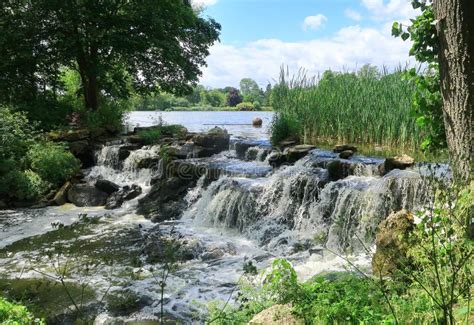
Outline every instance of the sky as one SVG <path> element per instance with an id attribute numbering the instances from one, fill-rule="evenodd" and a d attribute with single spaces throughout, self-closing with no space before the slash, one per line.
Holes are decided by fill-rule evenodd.
<path id="1" fill-rule="evenodd" d="M 277 81 L 282 65 L 294 73 L 303 68 L 311 75 L 316 75 L 328 69 L 337 70 L 354 70 L 366 63 L 391 69 L 413 61 L 408 55 L 410 43 L 391 36 L 391 26 L 394 21 L 407 22 L 418 13 L 411 8 L 410 0 L 193 0 L 194 4 L 203 8 L 202 16 L 213 18 L 222 25 L 220 42 L 211 47 L 200 83 L 208 87 L 237 86 L 242 78 L 252 78 L 262 87 Z"/>

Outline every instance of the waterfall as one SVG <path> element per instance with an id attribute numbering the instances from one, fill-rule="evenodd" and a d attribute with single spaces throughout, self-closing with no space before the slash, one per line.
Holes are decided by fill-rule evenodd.
<path id="1" fill-rule="evenodd" d="M 101 149 L 96 152 L 96 165 L 89 170 L 86 178 L 89 182 L 93 182 L 98 179 L 106 179 L 122 186 L 127 185 L 136 184 L 146 188 L 150 186 L 150 183 L 154 176 L 158 175 L 162 170 L 161 160 L 159 158 L 159 146 L 148 146 L 134 150 L 126 150 L 130 144 L 106 144 Z M 146 159 L 153 159 L 157 161 L 153 163 L 149 163 L 145 166 L 141 166 Z M 128 151 L 126 159 L 120 159 L 121 151 Z"/>
<path id="2" fill-rule="evenodd" d="M 224 176 L 201 191 L 200 198 L 194 201 L 185 214 L 185 218 L 193 219 L 198 224 L 235 229 L 249 237 L 258 241 L 261 245 L 273 249 L 282 246 L 290 246 L 301 241 L 309 241 L 339 251 L 362 249 L 362 244 L 369 244 L 373 242 L 375 229 L 380 222 L 392 212 L 403 208 L 414 209 L 420 206 L 424 199 L 426 187 L 422 177 L 416 171 L 403 171 L 395 170 L 383 177 L 374 176 L 374 166 L 360 164 L 353 175 L 337 181 L 329 181 L 327 169 L 313 166 L 309 157 L 294 165 L 276 170 L 270 177 L 252 179 L 248 178 Z"/>

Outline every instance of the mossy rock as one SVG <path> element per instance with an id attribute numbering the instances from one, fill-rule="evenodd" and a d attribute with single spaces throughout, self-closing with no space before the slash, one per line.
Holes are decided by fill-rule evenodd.
<path id="1" fill-rule="evenodd" d="M 382 221 L 378 227 L 376 234 L 376 251 L 372 259 L 372 270 L 375 275 L 384 275 L 394 274 L 396 270 L 402 267 L 406 267 L 408 263 L 407 254 L 409 247 L 408 238 L 410 233 L 414 228 L 414 219 L 412 214 L 406 210 L 402 210 L 391 214 L 386 220 Z"/>

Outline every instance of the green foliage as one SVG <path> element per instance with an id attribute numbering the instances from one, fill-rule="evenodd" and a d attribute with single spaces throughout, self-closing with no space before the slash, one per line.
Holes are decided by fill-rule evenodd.
<path id="1" fill-rule="evenodd" d="M 310 78 L 301 70 L 297 75 L 290 77 L 287 71 L 282 70 L 279 83 L 273 87 L 271 98 L 272 105 L 277 114 L 272 130 L 272 138 L 277 140 L 289 135 L 307 142 L 325 141 L 370 144 L 414 150 L 419 146 L 422 140 L 422 135 L 411 114 L 411 103 L 414 86 L 402 78 L 403 72 L 399 70 L 391 73 L 384 71 L 378 71 L 375 67 L 365 66 L 358 73 L 326 71 L 320 78 Z"/>
<path id="2" fill-rule="evenodd" d="M 414 0 L 412 3 L 413 9 L 421 9 L 421 14 L 410 21 L 413 23 L 409 26 L 403 26 L 400 22 L 395 22 L 392 27 L 392 35 L 396 37 L 400 37 L 404 40 L 410 39 L 413 44 L 410 50 L 410 55 L 415 57 L 417 61 L 427 64 L 427 68 L 424 72 L 420 73 L 414 69 L 411 69 L 405 73 L 406 79 L 410 81 L 415 87 L 415 91 L 412 98 L 412 110 L 418 125 L 424 132 L 424 139 L 421 145 L 422 150 L 433 151 L 442 148 L 446 148 L 446 141 L 442 108 L 442 99 L 440 91 L 440 80 L 438 62 L 439 42 L 436 31 L 434 13 L 431 1 L 426 1 Z"/>
<path id="3" fill-rule="evenodd" d="M 252 111 L 256 109 L 253 103 L 249 102 L 241 102 L 243 103 L 239 103 L 236 107 L 239 111 Z"/>
<path id="4" fill-rule="evenodd" d="M 300 133 L 299 124 L 297 120 L 290 116 L 284 113 L 280 113 L 275 115 L 272 121 L 271 128 L 271 140 L 272 144 L 277 145 L 282 141 L 291 138 L 299 139 Z"/>
<path id="5" fill-rule="evenodd" d="M 138 137 L 147 145 L 157 144 L 161 138 L 166 136 L 171 137 L 175 136 L 182 137 L 188 132 L 182 125 L 166 125 L 161 121 L 159 124 L 149 128 L 141 130 L 137 133 Z"/>
<path id="6" fill-rule="evenodd" d="M 21 2 L 9 2 L 0 8 L 0 24 L 3 28 L 0 37 L 0 102 L 10 103 L 18 97 L 24 98 L 26 103 L 37 94 L 50 89 L 55 96 L 59 93 L 61 76 L 64 67 L 79 71 L 81 78 L 81 88 L 86 108 L 98 109 L 101 95 L 110 100 L 125 99 L 131 95 L 131 90 L 142 92 L 159 88 L 164 91 L 183 94 L 191 90 L 192 84 L 197 81 L 209 52 L 209 48 L 218 38 L 220 25 L 212 19 L 203 18 L 192 7 L 189 1 L 146 1 L 123 3 L 119 1 L 85 1 L 69 3 L 59 1 L 39 0 L 26 6 Z"/>
<path id="7" fill-rule="evenodd" d="M 265 100 L 264 92 L 260 89 L 257 83 L 252 79 L 248 78 L 245 78 L 240 81 L 240 90 L 242 94 L 244 102 L 255 102 L 257 101 L 261 103 Z"/>
<path id="8" fill-rule="evenodd" d="M 53 186 L 57 186 L 67 179 L 73 176 L 79 169 L 79 162 L 63 147 L 57 144 L 50 143 L 40 138 L 34 128 L 35 124 L 30 124 L 25 113 L 14 112 L 6 107 L 0 107 L 0 197 L 15 200 L 34 201 L 47 192 Z"/>
<path id="9" fill-rule="evenodd" d="M 24 306 L 11 303 L 4 299 L 5 298 L 0 297 L 0 323 L 7 325 L 26 325 L 41 324 L 41 325 L 45 324 L 44 321 L 34 317 Z"/>
<path id="10" fill-rule="evenodd" d="M 42 179 L 56 186 L 63 184 L 67 180 L 74 176 L 80 169 L 80 163 L 64 146 L 49 142 L 40 142 L 31 146 L 27 154 L 27 158 L 33 171 Z"/>

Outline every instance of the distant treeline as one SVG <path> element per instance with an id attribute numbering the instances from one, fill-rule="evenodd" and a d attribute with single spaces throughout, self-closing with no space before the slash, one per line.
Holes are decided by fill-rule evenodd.
<path id="1" fill-rule="evenodd" d="M 165 92 L 158 92 L 145 96 L 135 97 L 132 104 L 133 110 L 157 110 L 161 111 L 170 110 L 258 110 L 269 109 L 272 88 L 271 83 L 267 85 L 265 90 L 261 89 L 255 81 L 249 78 L 245 78 L 240 81 L 240 85 L 239 89 L 233 87 L 217 88 L 207 88 L 202 85 L 197 85 L 189 95 L 179 97 Z"/>

